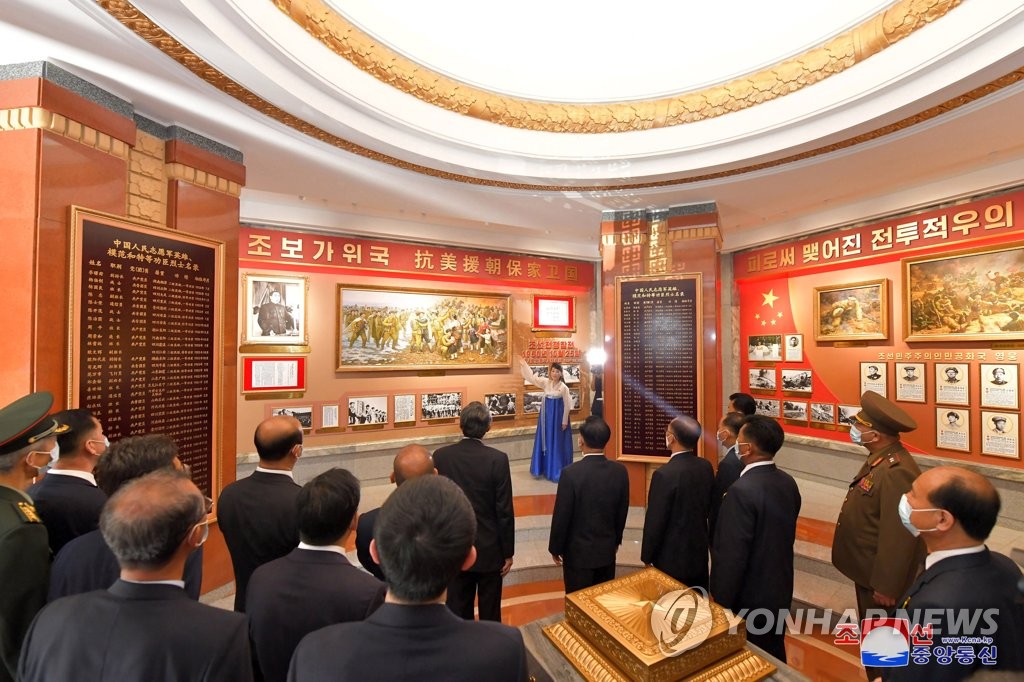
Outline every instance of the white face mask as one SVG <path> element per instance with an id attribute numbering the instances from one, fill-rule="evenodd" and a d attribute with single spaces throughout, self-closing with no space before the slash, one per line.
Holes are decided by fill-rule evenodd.
<path id="1" fill-rule="evenodd" d="M 935 532 L 938 528 L 926 529 L 919 529 L 911 522 L 911 514 L 915 512 L 940 511 L 940 509 L 934 508 L 928 508 L 916 509 L 912 508 L 906 494 L 902 494 L 898 507 L 898 514 L 903 525 L 912 536 L 917 537 L 923 532 Z"/>
<path id="2" fill-rule="evenodd" d="M 849 433 L 851 442 L 862 445 L 876 441 L 877 436 L 869 441 L 865 441 L 863 438 L 863 433 L 855 426 L 851 424 Z"/>
<path id="3" fill-rule="evenodd" d="M 52 464 L 56 462 L 59 457 L 60 449 L 59 445 L 55 444 L 54 448 L 50 452 L 50 463 Z"/>
<path id="4" fill-rule="evenodd" d="M 667 449 L 671 450 L 671 444 L 672 442 L 670 438 L 666 436 L 665 440 L 665 444 Z"/>

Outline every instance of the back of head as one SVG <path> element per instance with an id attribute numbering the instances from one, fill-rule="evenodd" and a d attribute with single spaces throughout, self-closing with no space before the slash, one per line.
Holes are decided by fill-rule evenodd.
<path id="1" fill-rule="evenodd" d="M 106 503 L 100 517 L 100 532 L 122 568 L 158 570 L 170 561 L 190 530 L 207 516 L 203 497 L 184 473 L 173 471 L 156 471 L 124 484 Z"/>
<path id="2" fill-rule="evenodd" d="M 583 440 L 587 447 L 599 450 L 603 450 L 610 439 L 611 435 L 610 426 L 599 416 L 592 415 L 587 417 L 583 424 L 579 428 L 579 432 Z"/>
<path id="3" fill-rule="evenodd" d="M 448 478 L 440 476 L 423 476 L 406 482 L 395 490 L 383 505 L 377 519 L 374 534 L 380 564 L 389 581 L 389 591 L 400 600 L 418 603 L 436 600 L 458 574 L 473 545 L 476 532 L 476 519 L 472 507 L 460 488 Z"/>
<path id="4" fill-rule="evenodd" d="M 432 457 L 428 450 L 419 444 L 409 444 L 400 449 L 393 462 L 393 469 L 394 481 L 398 486 L 410 479 L 436 472 Z"/>
<path id="5" fill-rule="evenodd" d="M 744 393 L 732 393 L 729 397 L 730 402 L 735 410 L 746 416 L 754 415 L 756 411 L 756 403 L 754 399 L 751 395 Z"/>
<path id="6" fill-rule="evenodd" d="M 99 460 L 95 470 L 97 484 L 108 496 L 112 495 L 123 485 L 129 481 L 158 470 L 174 468 L 174 461 L 178 454 L 177 446 L 170 437 L 162 434 L 146 434 L 148 435 L 126 437 L 115 442 Z"/>
<path id="7" fill-rule="evenodd" d="M 686 415 L 682 415 L 673 419 L 669 425 L 669 429 L 677 442 L 682 446 L 691 450 L 695 449 L 700 439 L 702 432 L 702 428 L 695 418 Z"/>
<path id="8" fill-rule="evenodd" d="M 61 457 L 67 457 L 76 453 L 83 447 L 86 440 L 97 424 L 90 410 L 81 408 L 64 410 L 53 415 L 57 422 L 68 426 L 70 430 L 66 431 L 57 437 Z"/>
<path id="9" fill-rule="evenodd" d="M 351 528 L 360 500 L 360 485 L 358 479 L 346 469 L 333 468 L 313 478 L 302 487 L 297 497 L 298 523 L 301 540 L 309 544 L 321 546 L 333 544 L 343 537 Z"/>
<path id="10" fill-rule="evenodd" d="M 491 416 L 489 410 L 479 401 L 474 401 L 463 407 L 460 417 L 460 427 L 465 437 L 472 438 L 482 438 L 489 430 L 491 422 Z"/>
<path id="11" fill-rule="evenodd" d="M 750 443 L 760 454 L 773 458 L 784 442 L 784 431 L 775 419 L 761 415 L 753 415 L 745 418 L 741 427 L 745 441 Z"/>
<path id="12" fill-rule="evenodd" d="M 734 436 L 738 434 L 746 416 L 738 412 L 730 412 L 723 417 L 721 421 L 722 426 L 731 432 Z"/>
<path id="13" fill-rule="evenodd" d="M 1000 497 L 997 490 L 988 479 L 977 473 L 958 467 L 941 467 L 928 472 L 932 474 L 942 473 L 943 480 L 927 495 L 932 507 L 948 511 L 959 523 L 964 532 L 974 540 L 981 542 L 987 539 L 997 520 L 1001 505 Z"/>
<path id="14" fill-rule="evenodd" d="M 258 425 L 254 435 L 254 443 L 260 460 L 268 462 L 274 462 L 282 460 L 296 446 L 303 442 L 302 426 L 294 417 L 278 415 L 266 419 Z"/>

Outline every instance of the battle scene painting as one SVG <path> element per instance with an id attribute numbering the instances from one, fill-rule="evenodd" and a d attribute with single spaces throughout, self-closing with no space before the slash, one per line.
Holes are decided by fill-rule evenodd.
<path id="1" fill-rule="evenodd" d="M 825 341 L 888 339 L 888 279 L 870 281 L 816 288 L 814 301 L 815 339 Z"/>

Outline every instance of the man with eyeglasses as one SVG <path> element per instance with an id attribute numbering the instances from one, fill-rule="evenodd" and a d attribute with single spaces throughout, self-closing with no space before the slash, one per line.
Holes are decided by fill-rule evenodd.
<path id="1" fill-rule="evenodd" d="M 120 578 L 109 589 L 72 596 L 49 604 L 39 613 L 28 632 L 18 668 L 18 679 L 24 682 L 87 679 L 136 680 L 251 681 L 253 677 L 245 616 L 189 600 L 181 578 L 187 557 L 205 542 L 209 531 L 205 499 L 184 472 L 164 470 L 148 474 L 125 485 L 110 498 L 101 515 L 100 531 L 120 564 Z"/>
<path id="2" fill-rule="evenodd" d="M 13 682 L 23 639 L 32 619 L 45 602 L 49 573 L 50 554 L 46 529 L 36 511 L 31 498 L 25 493 L 40 470 L 51 460 L 51 454 L 57 447 L 57 436 L 69 430 L 48 415 L 54 399 L 49 392 L 37 392 L 21 398 L 0 410 L 0 682 Z"/>

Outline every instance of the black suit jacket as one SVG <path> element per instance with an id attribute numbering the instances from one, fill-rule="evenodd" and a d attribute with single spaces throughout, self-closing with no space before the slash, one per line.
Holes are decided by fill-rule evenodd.
<path id="1" fill-rule="evenodd" d="M 672 456 L 669 461 L 654 472 L 650 485 L 641 552 L 641 562 L 652 565 L 688 586 L 708 586 L 708 521 L 714 477 L 714 471 L 711 463 L 692 452 L 684 452 Z"/>
<path id="2" fill-rule="evenodd" d="M 479 439 L 465 438 L 458 443 L 440 448 L 433 455 L 435 466 L 439 474 L 449 477 L 463 490 L 473 507 L 477 521 L 477 535 L 474 543 L 477 551 L 477 561 L 469 570 L 475 572 L 491 572 L 500 570 L 506 559 L 514 556 L 514 516 L 509 461 L 505 453 L 485 445 Z"/>
<path id="3" fill-rule="evenodd" d="M 711 509 L 709 517 L 709 539 L 713 542 L 715 530 L 723 499 L 727 490 L 739 478 L 744 466 L 737 454 L 735 444 L 726 453 L 725 457 L 720 461 L 713 488 Z"/>
<path id="4" fill-rule="evenodd" d="M 120 568 L 116 558 L 104 540 L 99 529 L 78 537 L 68 543 L 56 557 L 51 568 L 47 601 L 51 602 L 62 597 L 110 588 L 120 577 Z M 185 593 L 197 602 L 200 597 L 203 573 L 203 546 L 186 558 L 184 574 Z"/>
<path id="5" fill-rule="evenodd" d="M 374 536 L 374 527 L 380 508 L 375 508 L 361 515 L 358 519 L 355 544 L 358 560 L 363 567 L 379 580 L 384 581 L 385 577 L 381 568 L 373 559 L 369 550 L 370 543 Z"/>
<path id="6" fill-rule="evenodd" d="M 527 678 L 525 647 L 518 629 L 494 622 L 466 621 L 456 616 L 443 604 L 421 605 L 401 605 L 386 603 L 363 622 L 333 625 L 306 636 L 295 651 L 287 679 L 294 682 L 336 681 L 343 680 L 384 682 L 420 680 L 443 680 L 447 682 L 524 682 Z"/>
<path id="7" fill-rule="evenodd" d="M 290 554 L 257 568 L 249 583 L 246 602 L 246 612 L 250 619 L 250 638 L 265 682 L 285 682 L 292 654 L 300 640 L 309 633 L 332 624 L 363 620 L 384 602 L 385 584 L 352 566 L 340 553 L 295 548 Z"/>
<path id="8" fill-rule="evenodd" d="M 39 482 L 29 488 L 28 493 L 33 499 L 37 511 L 48 531 L 50 548 L 55 555 L 65 544 L 76 537 L 97 529 L 101 510 L 107 498 L 104 492 L 87 481 L 74 476 L 49 473 Z"/>
<path id="9" fill-rule="evenodd" d="M 248 477 L 234 482 L 224 488 L 218 501 L 218 518 L 231 558 L 235 576 L 236 589 L 234 607 L 236 611 L 244 612 L 247 586 L 253 571 L 263 564 L 283 556 L 295 549 L 299 541 L 296 500 L 301 487 L 288 476 L 256 471 Z"/>
<path id="10" fill-rule="evenodd" d="M 143 682 L 158 680 L 178 680 L 227 682 L 252 680 L 246 617 L 242 615 L 194 602 L 177 586 L 161 584 L 135 584 L 118 580 L 110 589 L 73 596 L 49 604 L 40 612 L 29 630 L 19 663 L 18 679 L 27 682 L 48 682 L 53 680 Z"/>
<path id="11" fill-rule="evenodd" d="M 792 477 L 771 463 L 748 470 L 729 488 L 722 505 L 712 552 L 711 593 L 718 603 L 731 610 L 765 608 L 775 611 L 791 608 L 794 576 L 794 546 L 797 521 L 801 505 L 801 497 L 796 483 Z"/>
<path id="12" fill-rule="evenodd" d="M 1008 557 L 985 549 L 979 553 L 954 556 L 939 561 L 917 578 L 898 605 L 906 611 L 912 623 L 933 624 L 933 646 L 942 646 L 941 636 L 974 636 L 991 637 L 997 651 L 995 666 L 983 665 L 976 657 L 970 664 L 962 665 L 955 661 L 949 665 L 939 665 L 933 655 L 924 666 L 911 662 L 907 667 L 883 669 L 885 680 L 939 682 L 968 678 L 973 671 L 985 669 L 1024 671 L 1024 601 L 1016 588 L 1022 574 L 1020 568 Z M 947 616 L 950 609 L 954 618 L 980 612 L 991 614 L 981 617 L 978 631 L 954 630 Z M 978 653 L 984 645 L 975 644 L 973 649 Z M 970 617 L 964 617 L 962 622 L 970 622 Z"/>
<path id="13" fill-rule="evenodd" d="M 618 547 L 621 543 L 628 510 L 629 484 L 627 471 L 621 463 L 609 460 L 602 454 L 587 455 L 562 470 L 558 485 L 548 549 L 551 554 L 561 556 L 565 565 L 575 568 L 597 568 L 614 565 Z"/>

